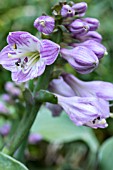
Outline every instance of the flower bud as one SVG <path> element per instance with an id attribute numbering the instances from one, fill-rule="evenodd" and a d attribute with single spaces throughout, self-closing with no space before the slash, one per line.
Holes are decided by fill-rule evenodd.
<path id="1" fill-rule="evenodd" d="M 72 17 L 74 16 L 75 12 L 75 10 L 71 7 L 68 5 L 63 5 L 62 9 L 61 10 L 61 14 L 63 18 Z"/>
<path id="2" fill-rule="evenodd" d="M 61 49 L 61 53 L 62 57 L 68 61 L 70 65 L 76 69 L 76 71 L 82 74 L 87 74 L 91 72 L 97 67 L 99 62 L 97 56 L 93 53 L 94 52 L 85 47 L 79 46 L 80 47 L 76 47 L 72 49 Z"/>
<path id="3" fill-rule="evenodd" d="M 62 111 L 62 110 L 61 106 L 57 105 L 58 104 L 46 103 L 46 107 L 51 111 L 53 117 L 55 117 L 60 116 L 60 115 Z"/>
<path id="4" fill-rule="evenodd" d="M 89 31 L 94 31 L 98 28 L 100 24 L 98 20 L 94 18 L 84 18 L 83 21 L 89 25 Z"/>
<path id="5" fill-rule="evenodd" d="M 35 20 L 34 23 L 34 27 L 38 29 L 37 30 L 41 32 L 41 33 L 48 34 L 52 33 L 55 26 L 55 22 L 54 18 L 53 18 L 49 16 L 41 16 Z"/>
<path id="6" fill-rule="evenodd" d="M 84 16 L 87 9 L 87 3 L 83 2 L 79 2 L 81 3 L 77 3 L 72 6 L 72 7 L 75 11 L 75 15 L 76 15 L 80 17 Z"/>
<path id="7" fill-rule="evenodd" d="M 74 34 L 75 35 L 83 35 L 87 33 L 89 29 L 89 25 L 86 23 L 82 21 L 84 20 L 78 19 L 77 19 L 71 23 L 68 28 L 69 28 L 70 32 Z"/>
<path id="8" fill-rule="evenodd" d="M 85 34 L 83 35 L 76 35 L 75 38 L 80 40 L 81 41 L 91 40 L 95 40 L 95 41 L 100 43 L 102 41 L 102 37 L 98 32 L 94 31 L 90 31 Z"/>
<path id="9" fill-rule="evenodd" d="M 106 52 L 106 48 L 101 44 L 93 40 L 88 40 L 82 43 L 75 43 L 71 46 L 75 47 L 80 46 L 84 46 L 93 51 L 98 58 L 99 59 L 101 59 L 104 55 Z"/>

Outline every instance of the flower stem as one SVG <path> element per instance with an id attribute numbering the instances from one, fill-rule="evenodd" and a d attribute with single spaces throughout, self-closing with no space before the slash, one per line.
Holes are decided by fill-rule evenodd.
<path id="1" fill-rule="evenodd" d="M 18 148 L 25 138 L 27 134 L 28 134 L 31 127 L 37 115 L 38 110 L 39 111 L 41 105 L 40 101 L 38 104 L 36 101 L 31 102 L 31 103 L 27 101 L 26 106 L 26 112 L 23 117 L 17 129 L 11 139 L 7 142 L 6 147 L 5 145 L 2 151 L 3 152 L 9 155 L 13 155 L 14 153 Z M 50 79 L 52 68 L 53 70 L 53 66 L 51 65 L 52 66 L 48 66 L 43 75 L 39 77 L 35 88 L 33 94 L 33 96 L 35 96 L 37 92 L 38 91 L 42 89 L 47 89 Z M 34 97 L 33 98 L 34 100 Z M 30 99 L 29 100 L 30 102 Z"/>

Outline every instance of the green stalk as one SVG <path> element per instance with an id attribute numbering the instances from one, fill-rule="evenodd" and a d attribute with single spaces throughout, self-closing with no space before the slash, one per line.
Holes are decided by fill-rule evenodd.
<path id="1" fill-rule="evenodd" d="M 15 133 L 11 139 L 7 142 L 6 147 L 5 145 L 2 151 L 3 152 L 9 155 L 13 155 L 15 151 L 16 151 L 23 141 L 28 133 L 29 133 L 29 131 L 37 115 L 38 110 L 39 111 L 41 104 L 40 102 L 38 103 L 34 101 L 33 102 L 31 97 L 31 99 L 29 99 L 30 97 L 30 93 L 29 95 L 28 93 L 29 97 L 27 95 L 26 98 L 26 112 L 23 117 L 16 131 L 15 132 Z M 51 65 L 52 66 L 48 66 L 45 71 L 43 75 L 39 77 L 35 88 L 33 94 L 33 96 L 36 96 L 37 91 L 41 90 L 42 89 L 47 89 L 50 79 L 52 69 L 53 71 L 53 66 Z M 33 98 L 34 100 L 34 97 Z"/>

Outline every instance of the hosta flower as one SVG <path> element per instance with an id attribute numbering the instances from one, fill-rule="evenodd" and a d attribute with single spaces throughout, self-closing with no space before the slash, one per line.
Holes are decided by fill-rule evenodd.
<path id="1" fill-rule="evenodd" d="M 9 33 L 8 37 L 7 38 L 8 45 L 1 51 L 0 56 L 0 64 L 6 69 L 11 71 L 12 73 L 12 79 L 15 81 L 20 82 L 24 82 L 34 78 L 41 75 L 44 72 L 46 65 L 51 65 L 56 59 L 58 55 L 60 46 L 55 43 L 49 40 L 44 40 L 40 41 L 39 39 L 27 32 L 18 31 L 16 32 Z"/>
<path id="2" fill-rule="evenodd" d="M 53 79 L 50 84 L 49 87 L 49 91 L 59 94 L 63 96 L 70 97 L 71 96 L 75 96 L 75 93 L 69 85 L 64 81 L 62 77 L 57 78 L 59 79 Z"/>
<path id="3" fill-rule="evenodd" d="M 76 35 L 75 38 L 79 39 L 81 41 L 91 40 L 95 40 L 95 41 L 100 43 L 102 41 L 102 37 L 98 32 L 94 31 L 90 31 L 85 34 L 83 35 Z"/>
<path id="4" fill-rule="evenodd" d="M 72 7 L 75 11 L 75 15 L 80 16 L 80 17 L 84 16 L 87 9 L 87 4 L 85 2 L 81 2 L 79 3 L 75 3 Z"/>
<path id="5" fill-rule="evenodd" d="M 58 99 L 58 103 L 65 111 L 68 115 L 71 120 L 78 126 L 84 125 L 87 126 L 94 128 L 103 128 L 107 127 L 107 124 L 105 119 L 110 116 L 109 110 L 109 106 L 108 102 L 100 98 L 88 97 L 65 97 L 55 94 L 56 95 Z"/>
<path id="6" fill-rule="evenodd" d="M 76 47 L 72 49 L 61 49 L 61 53 L 62 57 L 68 61 L 70 65 L 76 69 L 76 71 L 82 74 L 87 74 L 91 72 L 98 66 L 98 62 L 99 62 L 97 57 L 94 53 L 94 52 L 85 47 L 79 46 L 80 47 Z"/>
<path id="7" fill-rule="evenodd" d="M 34 23 L 34 27 L 36 27 L 38 31 L 39 31 L 45 34 L 49 34 L 52 33 L 55 26 L 55 22 L 54 18 L 53 18 L 49 16 L 41 16 L 35 20 Z"/>
<path id="8" fill-rule="evenodd" d="M 82 46 L 84 46 L 93 51 L 98 58 L 99 59 L 101 59 L 104 55 L 106 52 L 106 48 L 101 44 L 93 40 L 87 40 L 87 41 L 80 43 L 75 43 L 74 42 L 73 47 Z"/>
<path id="9" fill-rule="evenodd" d="M 69 17 L 73 17 L 75 13 L 75 10 L 71 7 L 68 5 L 63 5 L 62 10 L 61 8 L 61 13 L 62 17 L 66 18 Z"/>
<path id="10" fill-rule="evenodd" d="M 113 100 L 113 84 L 108 82 L 100 81 L 93 81 L 85 82 L 80 80 L 71 74 L 63 74 L 62 76 L 65 82 L 66 83 L 71 87 L 77 96 L 85 97 L 89 97 L 93 96 L 101 98 L 105 100 Z"/>

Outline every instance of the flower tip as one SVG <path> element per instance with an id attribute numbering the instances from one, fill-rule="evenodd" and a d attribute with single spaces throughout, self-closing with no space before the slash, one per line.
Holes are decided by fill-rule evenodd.
<path id="1" fill-rule="evenodd" d="M 105 51 L 104 55 L 108 55 L 108 53 L 109 52 Z"/>

